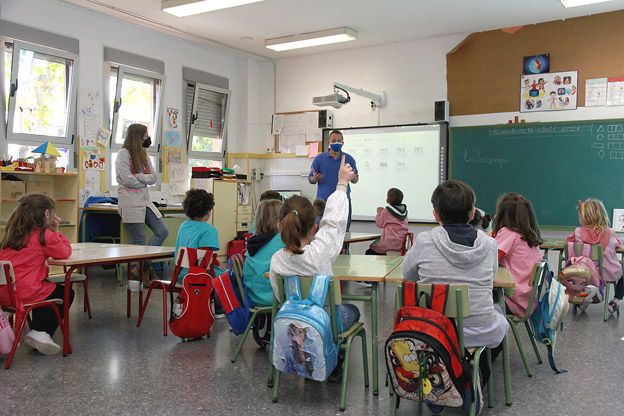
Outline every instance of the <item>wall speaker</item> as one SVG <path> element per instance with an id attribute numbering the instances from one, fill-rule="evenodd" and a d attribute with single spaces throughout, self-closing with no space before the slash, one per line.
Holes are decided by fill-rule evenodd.
<path id="1" fill-rule="evenodd" d="M 434 120 L 437 121 L 443 121 L 448 122 L 449 120 L 449 102 L 447 101 L 436 101 L 434 105 Z"/>

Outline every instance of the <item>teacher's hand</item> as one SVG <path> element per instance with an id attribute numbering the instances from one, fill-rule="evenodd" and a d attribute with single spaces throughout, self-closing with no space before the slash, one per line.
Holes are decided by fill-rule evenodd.
<path id="1" fill-rule="evenodd" d="M 321 178 L 322 177 L 320 173 L 315 171 L 314 169 L 311 170 L 311 174 L 309 177 L 309 181 L 311 184 L 315 184 L 319 182 Z"/>
<path id="2" fill-rule="evenodd" d="M 338 185 L 343 185 L 346 189 L 348 182 L 352 179 L 355 174 L 353 169 L 349 163 L 345 163 L 345 155 L 343 155 L 342 158 L 338 175 Z"/>

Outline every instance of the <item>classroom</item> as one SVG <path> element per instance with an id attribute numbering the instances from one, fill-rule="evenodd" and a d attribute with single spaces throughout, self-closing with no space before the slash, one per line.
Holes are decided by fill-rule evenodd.
<path id="1" fill-rule="evenodd" d="M 76 414 L 363 415 L 624 415 L 624 326 L 620 325 L 620 302 L 624 295 L 624 195 L 618 180 L 624 165 L 624 0 L 426 1 L 321 0 L 0 0 L 0 110 L 3 114 L 0 136 L 0 367 L 0 415 Z"/>

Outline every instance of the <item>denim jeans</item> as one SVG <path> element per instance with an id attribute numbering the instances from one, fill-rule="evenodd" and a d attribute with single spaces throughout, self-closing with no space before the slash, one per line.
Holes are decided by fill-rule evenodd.
<path id="1" fill-rule="evenodd" d="M 147 245 L 154 246 L 161 246 L 164 241 L 167 237 L 169 232 L 162 218 L 157 218 L 150 208 L 146 208 L 145 223 L 127 223 L 125 225 L 132 235 L 134 244 L 139 245 L 145 245 L 145 233 L 144 224 L 145 224 L 151 229 L 154 234 Z"/>

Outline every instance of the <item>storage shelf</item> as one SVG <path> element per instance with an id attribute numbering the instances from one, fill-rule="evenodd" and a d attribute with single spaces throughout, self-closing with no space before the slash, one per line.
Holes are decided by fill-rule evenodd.
<path id="1" fill-rule="evenodd" d="M 35 172 L 23 171 L 22 171 L 0 171 L 1 174 L 22 175 L 44 176 L 78 176 L 77 172 L 54 173 Z"/>

